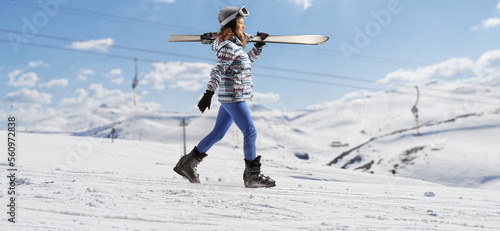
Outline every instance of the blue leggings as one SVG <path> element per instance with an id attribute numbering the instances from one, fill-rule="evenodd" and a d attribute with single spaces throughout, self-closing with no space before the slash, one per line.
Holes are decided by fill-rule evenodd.
<path id="1" fill-rule="evenodd" d="M 256 156 L 256 146 L 255 144 L 257 135 L 256 130 L 247 105 L 246 102 L 240 102 L 236 103 L 222 103 L 218 113 L 215 126 L 211 133 L 201 140 L 197 147 L 200 153 L 205 153 L 216 143 L 222 139 L 234 121 L 243 134 L 244 138 L 244 155 L 246 160 L 254 160 Z"/>

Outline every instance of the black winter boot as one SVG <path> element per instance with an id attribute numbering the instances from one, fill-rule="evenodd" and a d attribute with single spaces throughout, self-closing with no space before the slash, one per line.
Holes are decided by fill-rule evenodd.
<path id="1" fill-rule="evenodd" d="M 257 156 L 253 161 L 250 161 L 245 159 L 245 163 L 246 167 L 243 176 L 245 187 L 250 188 L 268 187 L 272 187 L 276 186 L 276 185 L 275 181 L 268 176 L 264 176 L 261 172 L 261 165 L 260 160 L 261 156 Z"/>
<path id="2" fill-rule="evenodd" d="M 200 183 L 199 176 L 196 169 L 198 164 L 202 161 L 202 159 L 206 157 L 208 155 L 205 153 L 200 153 L 197 148 L 198 147 L 194 147 L 194 149 L 188 154 L 182 157 L 181 158 L 177 164 L 173 169 L 175 172 L 182 176 L 186 177 L 192 183 Z"/>

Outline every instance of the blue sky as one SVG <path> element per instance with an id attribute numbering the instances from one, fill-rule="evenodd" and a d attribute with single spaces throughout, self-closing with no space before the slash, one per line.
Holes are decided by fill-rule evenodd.
<path id="1" fill-rule="evenodd" d="M 0 114 L 14 113 L 22 115 L 26 121 L 34 121 L 62 113 L 89 110 L 103 104 L 120 107 L 132 103 L 131 82 L 134 76 L 134 58 L 138 58 L 138 76 L 141 82 L 137 89 L 140 107 L 164 111 L 193 112 L 209 78 L 208 73 L 215 63 L 215 57 L 209 46 L 198 43 L 167 43 L 170 34 L 198 34 L 218 30 L 217 11 L 227 5 L 246 6 L 251 15 L 245 20 L 245 32 L 252 34 L 261 31 L 274 35 L 319 34 L 330 36 L 330 40 L 324 45 L 312 46 L 269 44 L 252 68 L 256 103 L 282 110 L 297 110 L 339 99 L 349 92 L 363 90 L 392 89 L 389 83 L 395 79 L 409 80 L 405 77 L 392 78 L 398 73 L 421 76 L 422 72 L 451 59 L 455 67 L 479 59 L 487 52 L 500 49 L 500 2 L 496 0 L 436 0 L 432 1 L 390 0 L 251 0 L 219 0 L 215 1 L 195 0 L 86 0 L 42 0 L 38 1 L 20 0 L 0 0 Z M 407 81 L 408 86 L 421 83 Z"/>

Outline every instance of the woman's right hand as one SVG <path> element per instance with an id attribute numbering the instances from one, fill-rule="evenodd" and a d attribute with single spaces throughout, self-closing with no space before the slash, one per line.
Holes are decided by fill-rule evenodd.
<path id="1" fill-rule="evenodd" d="M 211 100 L 214 93 L 213 91 L 206 90 L 206 91 L 203 96 L 201 100 L 200 101 L 199 100 L 198 107 L 203 114 L 205 110 L 206 110 L 207 106 L 210 111 Z"/>
<path id="2" fill-rule="evenodd" d="M 270 35 L 267 33 L 261 32 L 257 32 L 257 36 L 259 36 L 260 37 L 262 41 L 263 41 Z M 266 43 L 264 42 L 258 42 L 254 45 L 257 47 L 261 47 L 265 45 Z"/>

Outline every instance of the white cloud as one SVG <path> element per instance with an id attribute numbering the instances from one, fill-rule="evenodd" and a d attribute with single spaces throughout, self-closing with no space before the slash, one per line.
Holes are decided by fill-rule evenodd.
<path id="1" fill-rule="evenodd" d="M 68 85 L 68 80 L 66 79 L 54 79 L 46 83 L 39 84 L 39 87 L 53 88 L 54 87 L 64 87 Z"/>
<path id="2" fill-rule="evenodd" d="M 32 72 L 24 73 L 23 75 L 22 70 L 12 70 L 8 75 L 9 81 L 6 85 L 17 87 L 26 87 L 31 88 L 29 87 L 34 87 L 39 79 L 36 73 Z"/>
<path id="3" fill-rule="evenodd" d="M 120 90 L 116 89 L 111 90 L 105 88 L 99 84 L 92 84 L 88 90 L 83 89 L 79 89 L 75 91 L 73 97 L 69 98 L 65 98 L 61 100 L 60 108 L 64 110 L 79 111 L 87 111 L 90 109 L 95 109 L 102 105 L 106 105 L 110 107 L 117 107 L 128 106 L 133 105 L 133 99 L 132 92 L 125 93 Z M 139 102 L 138 107 L 148 110 L 158 110 L 160 106 L 159 104 L 153 102 L 140 102 L 140 95 L 138 99 Z"/>
<path id="4" fill-rule="evenodd" d="M 112 69 L 109 73 L 110 76 L 117 76 L 122 75 L 122 70 L 119 68 L 115 68 L 117 69 Z"/>
<path id="5" fill-rule="evenodd" d="M 175 3 L 175 0 L 154 0 L 154 2 L 171 3 Z"/>
<path id="6" fill-rule="evenodd" d="M 92 84 L 89 88 L 88 95 L 89 97 L 102 98 L 116 98 L 113 100 L 117 100 L 119 101 L 124 98 L 126 94 L 117 89 L 112 90 L 108 90 L 104 88 L 101 84 Z"/>
<path id="7" fill-rule="evenodd" d="M 481 28 L 488 29 L 500 26 L 500 18 L 490 18 L 483 21 L 482 21 L 480 25 L 476 25 L 471 28 L 471 30 L 475 31 L 481 29 Z M 500 2 L 498 2 L 497 6 L 496 4 L 496 9 L 499 10 L 500 10 Z"/>
<path id="8" fill-rule="evenodd" d="M 75 91 L 74 97 L 70 98 L 65 98 L 61 100 L 61 108 L 66 109 L 73 109 L 95 108 L 103 104 L 114 106 L 117 105 L 129 104 L 132 99 L 132 93 L 124 93 L 118 89 L 112 90 L 105 89 L 102 85 L 98 84 L 92 84 L 88 90 L 79 89 Z"/>
<path id="9" fill-rule="evenodd" d="M 479 58 L 477 62 L 479 65 L 481 67 L 485 69 L 490 68 L 496 68 L 500 67 L 500 50 L 493 50 L 485 53 Z"/>
<path id="10" fill-rule="evenodd" d="M 93 75 L 94 73 L 94 71 L 90 69 L 81 69 L 80 72 L 81 74 L 88 75 Z"/>
<path id="11" fill-rule="evenodd" d="M 44 64 L 44 62 L 40 60 L 41 61 L 32 61 L 28 63 L 28 67 L 34 68 L 39 66 L 43 64 Z"/>
<path id="12" fill-rule="evenodd" d="M 480 29 L 482 27 L 478 25 L 476 25 L 472 27 L 471 28 L 472 31 L 476 31 Z"/>
<path id="13" fill-rule="evenodd" d="M 14 104 L 14 108 L 8 113 L 11 114 L 18 115 L 22 115 L 22 122 L 25 124 L 30 124 L 29 130 L 34 129 L 32 128 L 30 123 L 39 121 L 44 119 L 51 118 L 58 115 L 60 115 L 63 113 L 61 111 L 51 108 L 46 108 L 44 109 L 37 106 L 33 106 L 25 105 L 20 106 L 15 103 Z M 0 110 L 0 115 L 5 114 L 6 116 L 6 112 Z"/>
<path id="14" fill-rule="evenodd" d="M 50 104 L 52 96 L 49 94 L 45 93 L 41 93 L 36 90 L 30 90 L 26 88 L 23 88 L 15 92 L 8 93 L 4 98 L 4 102 L 11 102 L 23 104 L 31 104 L 37 106 L 45 104 Z"/>
<path id="15" fill-rule="evenodd" d="M 115 68 L 117 69 L 113 69 L 108 73 L 104 75 L 108 77 L 113 79 L 110 80 L 111 83 L 119 84 L 122 84 L 124 80 L 124 77 L 122 75 L 123 73 L 121 69 L 119 68 Z"/>
<path id="16" fill-rule="evenodd" d="M 74 96 L 75 94 L 74 100 L 75 98 L 76 102 L 83 102 L 86 97 L 87 99 L 87 92 L 83 89 L 78 89 L 76 90 Z"/>
<path id="17" fill-rule="evenodd" d="M 305 10 L 309 8 L 309 7 L 313 5 L 312 4 L 313 0 L 288 0 L 292 2 L 296 5 L 301 6 L 303 10 Z"/>
<path id="18" fill-rule="evenodd" d="M 8 73 L 9 80 L 12 81 L 14 81 L 12 80 L 24 71 L 22 70 L 17 69 L 15 70 L 14 70 Z"/>
<path id="19" fill-rule="evenodd" d="M 152 85 L 155 90 L 164 90 L 167 83 L 172 88 L 179 88 L 190 91 L 195 91 L 205 87 L 210 77 L 210 72 L 213 67 L 214 66 L 206 63 L 190 63 L 172 62 L 164 63 L 161 62 L 157 63 L 153 63 L 153 68 L 154 70 L 146 74 L 142 84 Z"/>
<path id="20" fill-rule="evenodd" d="M 426 66 L 417 68 L 416 70 L 403 70 L 401 69 L 394 72 L 388 74 L 384 79 L 379 81 L 381 83 L 409 83 L 417 85 L 426 83 L 433 80 L 446 79 L 457 79 L 461 78 L 474 76 L 474 71 L 475 65 L 474 61 L 468 58 L 453 58 L 446 61 L 433 65 Z"/>
<path id="21" fill-rule="evenodd" d="M 72 42 L 72 44 L 68 47 L 78 50 L 96 50 L 104 52 L 107 52 L 108 48 L 112 46 L 114 42 L 115 41 L 111 38 L 107 38 L 103 39 L 95 40 L 82 41 L 78 41 Z"/>
<path id="22" fill-rule="evenodd" d="M 124 78 L 122 77 L 118 77 L 120 78 L 115 78 L 111 80 L 111 83 L 120 84 L 122 84 L 124 82 Z"/>
<path id="23" fill-rule="evenodd" d="M 404 69 L 397 70 L 386 75 L 384 79 L 378 81 L 379 83 L 390 84 L 405 84 L 418 85 L 425 84 L 432 81 L 443 80 L 447 80 L 466 79 L 478 77 L 481 78 L 489 76 L 500 72 L 500 50 L 493 50 L 484 53 L 482 56 L 475 61 L 468 58 L 453 58 L 437 64 L 422 67 L 412 70 L 402 70 Z"/>
<path id="24" fill-rule="evenodd" d="M 485 20 L 482 22 L 482 26 L 487 29 L 489 28 L 493 28 L 499 26 L 500 26 L 500 18 L 490 18 L 486 20 Z"/>
<path id="25" fill-rule="evenodd" d="M 280 95 L 275 93 L 270 93 L 254 92 L 253 98 L 252 100 L 254 103 L 263 104 L 275 102 L 279 101 L 280 97 Z"/>
<path id="26" fill-rule="evenodd" d="M 77 74 L 77 79 L 82 81 L 86 81 L 87 80 L 89 75 L 94 75 L 94 71 L 90 69 L 80 69 Z"/>
<path id="27" fill-rule="evenodd" d="M 323 109 L 331 107 L 335 105 L 342 105 L 348 102 L 363 98 L 372 97 L 378 93 L 374 93 L 366 90 L 361 90 L 353 92 L 347 93 L 341 98 L 337 100 L 333 101 L 329 101 L 311 105 L 305 108 L 308 110 L 312 110 L 314 111 Z"/>
<path id="28" fill-rule="evenodd" d="M 489 51 L 483 54 L 477 61 L 477 66 L 478 72 L 479 72 L 484 76 L 500 76 L 500 50 L 492 50 L 494 51 Z"/>
<path id="29" fill-rule="evenodd" d="M 198 81 L 195 80 L 191 81 L 186 81 L 180 80 L 178 81 L 172 85 L 170 86 L 173 88 L 181 88 L 190 91 L 195 91 L 200 89 L 204 87 L 206 85 L 204 85 Z"/>

